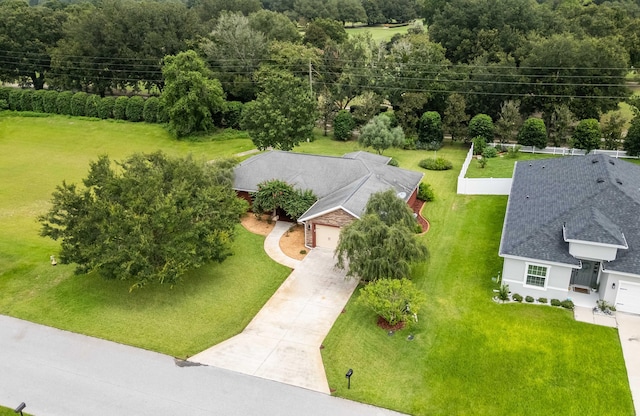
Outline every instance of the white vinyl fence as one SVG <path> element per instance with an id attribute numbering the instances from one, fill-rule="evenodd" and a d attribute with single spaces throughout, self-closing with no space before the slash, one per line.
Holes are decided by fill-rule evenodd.
<path id="1" fill-rule="evenodd" d="M 458 177 L 457 190 L 457 194 L 478 195 L 509 195 L 513 178 L 465 178 L 467 170 L 473 158 L 473 145 L 472 145 L 465 159 L 460 173 Z"/>
<path id="2" fill-rule="evenodd" d="M 548 147 L 541 149 L 530 146 L 523 146 L 515 144 L 488 143 L 489 146 L 497 147 L 512 148 L 519 146 L 520 152 L 526 153 L 559 155 L 564 156 L 575 156 L 584 155 L 585 151 L 581 149 L 572 149 L 561 147 Z M 590 152 L 590 154 L 602 154 L 617 158 L 628 158 L 639 159 L 635 156 L 629 156 L 626 151 L 616 150 L 609 150 L 597 149 Z"/>

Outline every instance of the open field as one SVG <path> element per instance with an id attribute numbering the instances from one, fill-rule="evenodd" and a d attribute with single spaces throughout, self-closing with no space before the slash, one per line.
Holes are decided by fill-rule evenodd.
<path id="1" fill-rule="evenodd" d="M 374 41 L 378 42 L 383 41 L 388 41 L 396 34 L 406 34 L 411 25 L 402 26 L 394 27 L 388 27 L 380 25 L 376 26 L 369 26 L 355 27 L 351 28 L 349 27 L 345 27 L 347 34 L 352 35 L 368 32 L 370 33 Z"/>
<path id="2" fill-rule="evenodd" d="M 232 139 L 215 142 L 180 142 L 173 139 L 159 126 L 142 124 L 89 121 L 56 116 L 44 118 L 9 117 L 0 120 L 0 214 L 0 313 L 52 326 L 183 357 L 196 353 L 241 331 L 286 277 L 289 270 L 273 262 L 267 257 L 262 248 L 264 237 L 253 235 L 239 227 L 234 248 L 234 255 L 221 264 L 211 264 L 189 273 L 181 284 L 174 287 L 154 285 L 129 293 L 130 282 L 106 281 L 95 275 L 74 276 L 72 266 L 59 265 L 54 268 L 49 265 L 49 256 L 57 251 L 57 242 L 39 237 L 36 217 L 47 209 L 51 193 L 61 181 L 77 182 L 86 174 L 89 161 L 104 153 L 117 160 L 137 151 L 155 151 L 160 149 L 172 155 L 192 154 L 195 158 L 207 160 L 236 153 L 253 147 L 249 139 Z"/>
<path id="3" fill-rule="evenodd" d="M 490 280 L 502 267 L 497 252 L 507 197 L 456 196 L 454 184 L 468 148 L 464 144 L 448 144 L 436 154 L 452 161 L 455 169 L 442 172 L 420 170 L 417 163 L 434 152 L 390 149 L 383 154 L 397 158 L 401 167 L 422 171 L 435 191 L 436 201 L 427 204 L 423 212 L 433 228 L 422 237 L 430 248 L 430 260 L 414 268 L 414 280 L 429 298 L 417 326 L 391 335 L 376 327 L 374 315 L 355 304 L 356 292 L 324 343 L 323 355 L 329 383 L 337 395 L 417 415 L 440 414 L 601 414 L 632 415 L 633 409 L 617 332 L 613 329 L 575 322 L 569 311 L 532 305 L 499 305 L 490 300 L 495 284 Z M 192 154 L 205 160 L 250 149 L 253 144 L 243 137 L 209 142 L 182 142 L 171 139 L 161 127 L 142 124 L 90 121 L 56 116 L 44 118 L 0 118 L 0 248 L 0 313 L 179 356 L 188 356 L 240 331 L 289 272 L 268 259 L 262 249 L 263 237 L 240 230 L 234 248 L 236 254 L 220 265 L 209 265 L 193 272 L 175 288 L 152 286 L 129 293 L 127 282 L 107 282 L 96 276 L 73 276 L 71 266 L 50 267 L 48 257 L 56 251 L 56 243 L 39 237 L 35 217 L 46 209 L 52 190 L 63 180 L 76 182 L 86 174 L 88 162 L 104 152 L 117 160 L 135 151 L 163 150 L 174 155 Z M 360 149 L 355 142 L 342 143 L 321 138 L 297 147 L 296 151 L 338 155 Z M 352 388 L 347 391 L 344 374 L 348 368 L 353 368 Z M 406 340 L 409 333 L 416 335 L 413 341 Z"/>

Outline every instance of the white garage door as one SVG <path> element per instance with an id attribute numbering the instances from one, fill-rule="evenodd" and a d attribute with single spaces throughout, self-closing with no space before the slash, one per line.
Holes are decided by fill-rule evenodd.
<path id="1" fill-rule="evenodd" d="M 338 243 L 340 231 L 340 227 L 335 227 L 323 225 L 316 225 L 315 232 L 316 230 L 316 247 L 320 247 L 324 248 L 335 249 Z"/>
<path id="2" fill-rule="evenodd" d="M 640 314 L 640 284 L 628 282 L 620 281 L 615 305 L 617 310 L 636 314 Z"/>

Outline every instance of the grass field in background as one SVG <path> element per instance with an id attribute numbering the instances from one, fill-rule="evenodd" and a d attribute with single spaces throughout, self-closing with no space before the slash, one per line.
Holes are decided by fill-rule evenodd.
<path id="1" fill-rule="evenodd" d="M 396 34 L 406 34 L 411 25 L 400 26 L 394 27 L 389 27 L 380 25 L 378 26 L 367 26 L 355 27 L 351 28 L 347 26 L 345 29 L 348 35 L 353 35 L 361 33 L 369 32 L 371 35 L 373 40 L 377 42 L 385 41 L 389 41 Z"/>

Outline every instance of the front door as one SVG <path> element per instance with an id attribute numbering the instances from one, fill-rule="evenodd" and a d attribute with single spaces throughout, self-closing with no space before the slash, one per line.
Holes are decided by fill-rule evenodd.
<path id="1" fill-rule="evenodd" d="M 599 262 L 590 261 L 586 261 L 582 260 L 582 269 L 574 269 L 572 273 L 571 280 L 570 284 L 573 286 L 588 289 L 596 289 L 598 282 L 598 277 L 600 266 Z"/>

